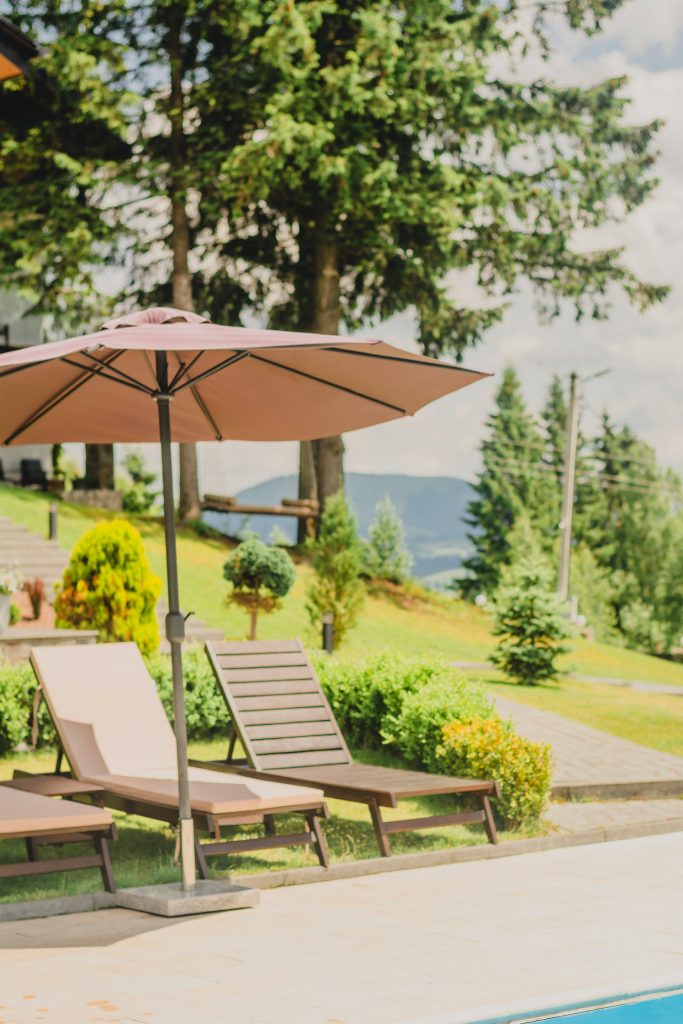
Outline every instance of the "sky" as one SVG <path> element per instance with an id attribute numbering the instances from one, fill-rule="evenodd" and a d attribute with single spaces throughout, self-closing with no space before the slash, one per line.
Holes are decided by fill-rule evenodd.
<path id="1" fill-rule="evenodd" d="M 672 286 L 666 303 L 641 314 L 618 296 L 608 321 L 575 321 L 571 311 L 548 326 L 539 323 L 529 294 L 521 288 L 501 325 L 492 330 L 481 345 L 467 353 L 464 364 L 495 375 L 432 405 L 411 418 L 346 435 L 346 471 L 457 476 L 472 480 L 479 467 L 479 449 L 496 390 L 496 377 L 510 361 L 519 371 L 530 408 L 539 410 L 553 371 L 566 379 L 573 369 L 586 378 L 607 368 L 608 374 L 583 386 L 582 426 L 589 431 L 605 409 L 617 423 L 627 423 L 655 447 L 661 462 L 683 472 L 681 381 L 683 377 L 683 128 L 683 0 L 629 0 L 593 40 L 557 25 L 555 54 L 537 71 L 562 83 L 588 84 L 617 75 L 629 76 L 628 94 L 633 102 L 628 117 L 636 123 L 661 117 L 666 123 L 658 138 L 661 154 L 656 170 L 661 182 L 655 194 L 622 224 L 607 227 L 592 236 L 596 245 L 624 244 L 627 264 L 645 280 Z M 200 458 L 202 486 L 230 494 L 266 478 L 297 470 L 297 445 L 228 443 L 202 446 Z M 412 348 L 412 322 L 405 315 L 381 325 L 379 333 L 385 341 Z M 454 282 L 455 294 L 467 284 Z"/>

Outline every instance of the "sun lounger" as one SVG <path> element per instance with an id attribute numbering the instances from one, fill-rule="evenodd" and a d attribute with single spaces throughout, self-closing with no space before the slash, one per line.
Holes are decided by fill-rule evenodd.
<path id="1" fill-rule="evenodd" d="M 103 801 L 106 806 L 175 824 L 178 816 L 177 762 L 174 736 L 154 684 L 135 643 L 45 646 L 34 649 L 30 657 L 67 758 L 76 778 L 99 785 L 104 790 Z M 322 865 L 328 864 L 327 850 L 318 819 L 328 813 L 320 789 L 246 778 L 234 773 L 228 779 L 211 770 L 190 768 L 191 811 L 197 828 L 213 834 L 215 842 L 196 843 L 198 867 L 203 878 L 209 877 L 205 857 L 291 845 L 313 845 Z M 240 840 L 222 840 L 222 827 L 266 822 L 268 835 Z M 304 831 L 277 835 L 270 826 L 273 814 L 303 814 L 307 827 Z"/>
<path id="2" fill-rule="evenodd" d="M 28 862 L 0 863 L 0 878 L 16 877 L 97 867 L 100 871 L 105 889 L 115 893 L 115 886 L 106 839 L 116 837 L 110 813 L 100 808 L 24 791 L 20 788 L 22 780 L 0 784 L 0 840 L 23 839 L 26 844 Z M 61 845 L 91 841 L 95 848 L 95 854 L 83 854 L 44 859 L 39 858 L 40 847 L 47 845 Z"/>
<path id="3" fill-rule="evenodd" d="M 238 736 L 249 763 L 238 767 L 241 774 L 254 778 L 266 778 L 320 788 L 329 797 L 368 804 L 381 855 L 390 856 L 390 833 L 462 823 L 483 823 L 490 842 L 498 842 L 489 797 L 499 795 L 496 781 L 450 777 L 354 762 L 318 680 L 299 641 L 207 643 L 206 650 L 232 718 L 232 732 L 225 770 L 232 770 L 235 740 Z M 401 799 L 434 794 L 472 795 L 481 809 L 398 821 L 383 821 L 380 807 L 396 807 Z"/>

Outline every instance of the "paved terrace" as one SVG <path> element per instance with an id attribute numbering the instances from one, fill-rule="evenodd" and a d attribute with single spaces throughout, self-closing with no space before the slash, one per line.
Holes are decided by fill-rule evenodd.
<path id="1" fill-rule="evenodd" d="M 0 1018 L 5 1024 L 111 1022 L 124 1024 L 302 1024 L 446 1024 L 481 1018 L 519 1007 L 545 1007 L 565 1003 L 585 991 L 624 995 L 663 984 L 683 983 L 683 919 L 680 896 L 683 835 L 674 834 L 592 846 L 266 891 L 259 908 L 173 922 L 118 909 L 0 926 Z"/>

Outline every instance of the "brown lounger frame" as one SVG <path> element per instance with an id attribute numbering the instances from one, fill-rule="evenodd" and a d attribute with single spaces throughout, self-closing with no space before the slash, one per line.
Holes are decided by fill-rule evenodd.
<path id="1" fill-rule="evenodd" d="M 193 810 L 192 816 L 197 829 L 214 835 L 214 842 L 202 842 L 195 833 L 195 848 L 198 871 L 202 879 L 211 878 L 206 858 L 216 856 L 289 846 L 309 845 L 313 847 L 322 866 L 329 867 L 329 855 L 319 818 L 328 818 L 329 812 L 325 803 L 322 801 L 302 810 L 301 806 L 279 806 L 276 811 L 265 814 L 239 812 L 219 815 Z M 173 827 L 177 826 L 178 812 L 175 807 L 137 799 L 103 787 L 101 792 L 92 798 L 86 795 L 77 799 L 131 814 L 165 822 Z M 261 837 L 239 840 L 223 840 L 222 827 L 263 823 L 266 834 Z M 274 820 L 278 814 L 303 814 L 307 829 L 301 832 L 281 834 L 276 831 Z M 69 761 L 60 738 L 58 745 L 54 774 L 63 774 L 62 767 L 64 760 Z M 55 721 L 55 727 L 59 737 L 59 722 Z M 68 775 L 75 777 L 72 769 Z"/>
<path id="2" fill-rule="evenodd" d="M 66 827 L 58 832 L 54 830 L 36 830 L 27 835 L 25 831 L 3 834 L 0 840 L 19 838 L 25 840 L 28 858 L 27 862 L 19 862 L 0 865 L 0 878 L 17 877 L 99 867 L 105 890 L 113 894 L 116 890 L 107 841 L 116 838 L 116 830 L 114 824 L 86 828 Z M 68 856 L 43 860 L 38 859 L 40 846 L 92 842 L 95 849 L 95 854 Z"/>
<path id="3" fill-rule="evenodd" d="M 381 855 L 390 856 L 390 833 L 458 824 L 482 823 L 491 844 L 498 841 L 489 798 L 500 795 L 496 781 L 439 776 L 423 772 L 384 768 L 354 762 L 321 686 L 299 640 L 285 641 L 206 643 L 206 651 L 231 715 L 231 734 L 226 762 L 211 762 L 209 766 L 224 770 L 236 770 L 245 775 L 322 788 L 328 797 L 367 804 Z M 418 796 L 439 794 L 469 795 L 475 797 L 481 809 L 395 821 L 383 821 L 380 807 L 397 807 L 400 800 Z M 248 759 L 246 763 L 234 761 L 235 742 L 238 736 Z M 193 761 L 196 766 L 209 767 L 205 762 Z"/>

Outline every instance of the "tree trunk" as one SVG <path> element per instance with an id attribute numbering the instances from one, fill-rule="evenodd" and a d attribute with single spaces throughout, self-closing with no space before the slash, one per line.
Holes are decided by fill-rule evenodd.
<path id="1" fill-rule="evenodd" d="M 115 486 L 114 469 L 114 444 L 87 444 L 85 448 L 85 480 L 87 489 L 102 489 L 113 490 Z"/>
<path id="2" fill-rule="evenodd" d="M 250 633 L 249 638 L 251 641 L 256 640 L 257 634 L 257 625 L 258 609 L 252 608 L 250 611 Z"/>
<path id="3" fill-rule="evenodd" d="M 309 441 L 301 441 L 300 446 L 298 490 L 298 498 L 303 499 L 318 500 L 318 491 L 316 473 L 316 469 L 313 452 L 313 443 Z M 306 541 L 308 534 L 308 520 L 300 517 L 297 521 L 297 543 L 302 544 Z"/>
<path id="4" fill-rule="evenodd" d="M 312 328 L 315 333 L 338 334 L 341 319 L 338 246 L 331 230 L 328 216 L 323 215 L 318 218 L 313 235 L 314 254 Z M 343 455 L 345 451 L 342 436 L 337 435 L 316 440 L 311 443 L 317 488 L 316 496 L 322 510 L 327 499 L 340 490 L 344 483 Z"/>
<path id="5" fill-rule="evenodd" d="M 192 279 L 189 268 L 190 231 L 187 213 L 184 174 L 186 155 L 184 124 L 183 59 L 181 36 L 181 15 L 175 9 L 170 16 L 168 49 L 171 68 L 170 111 L 171 134 L 170 141 L 170 159 L 171 243 L 173 258 L 172 287 L 172 301 L 175 308 L 193 311 Z M 179 518 L 181 523 L 199 519 L 201 515 L 196 444 L 182 442 L 179 446 Z"/>

